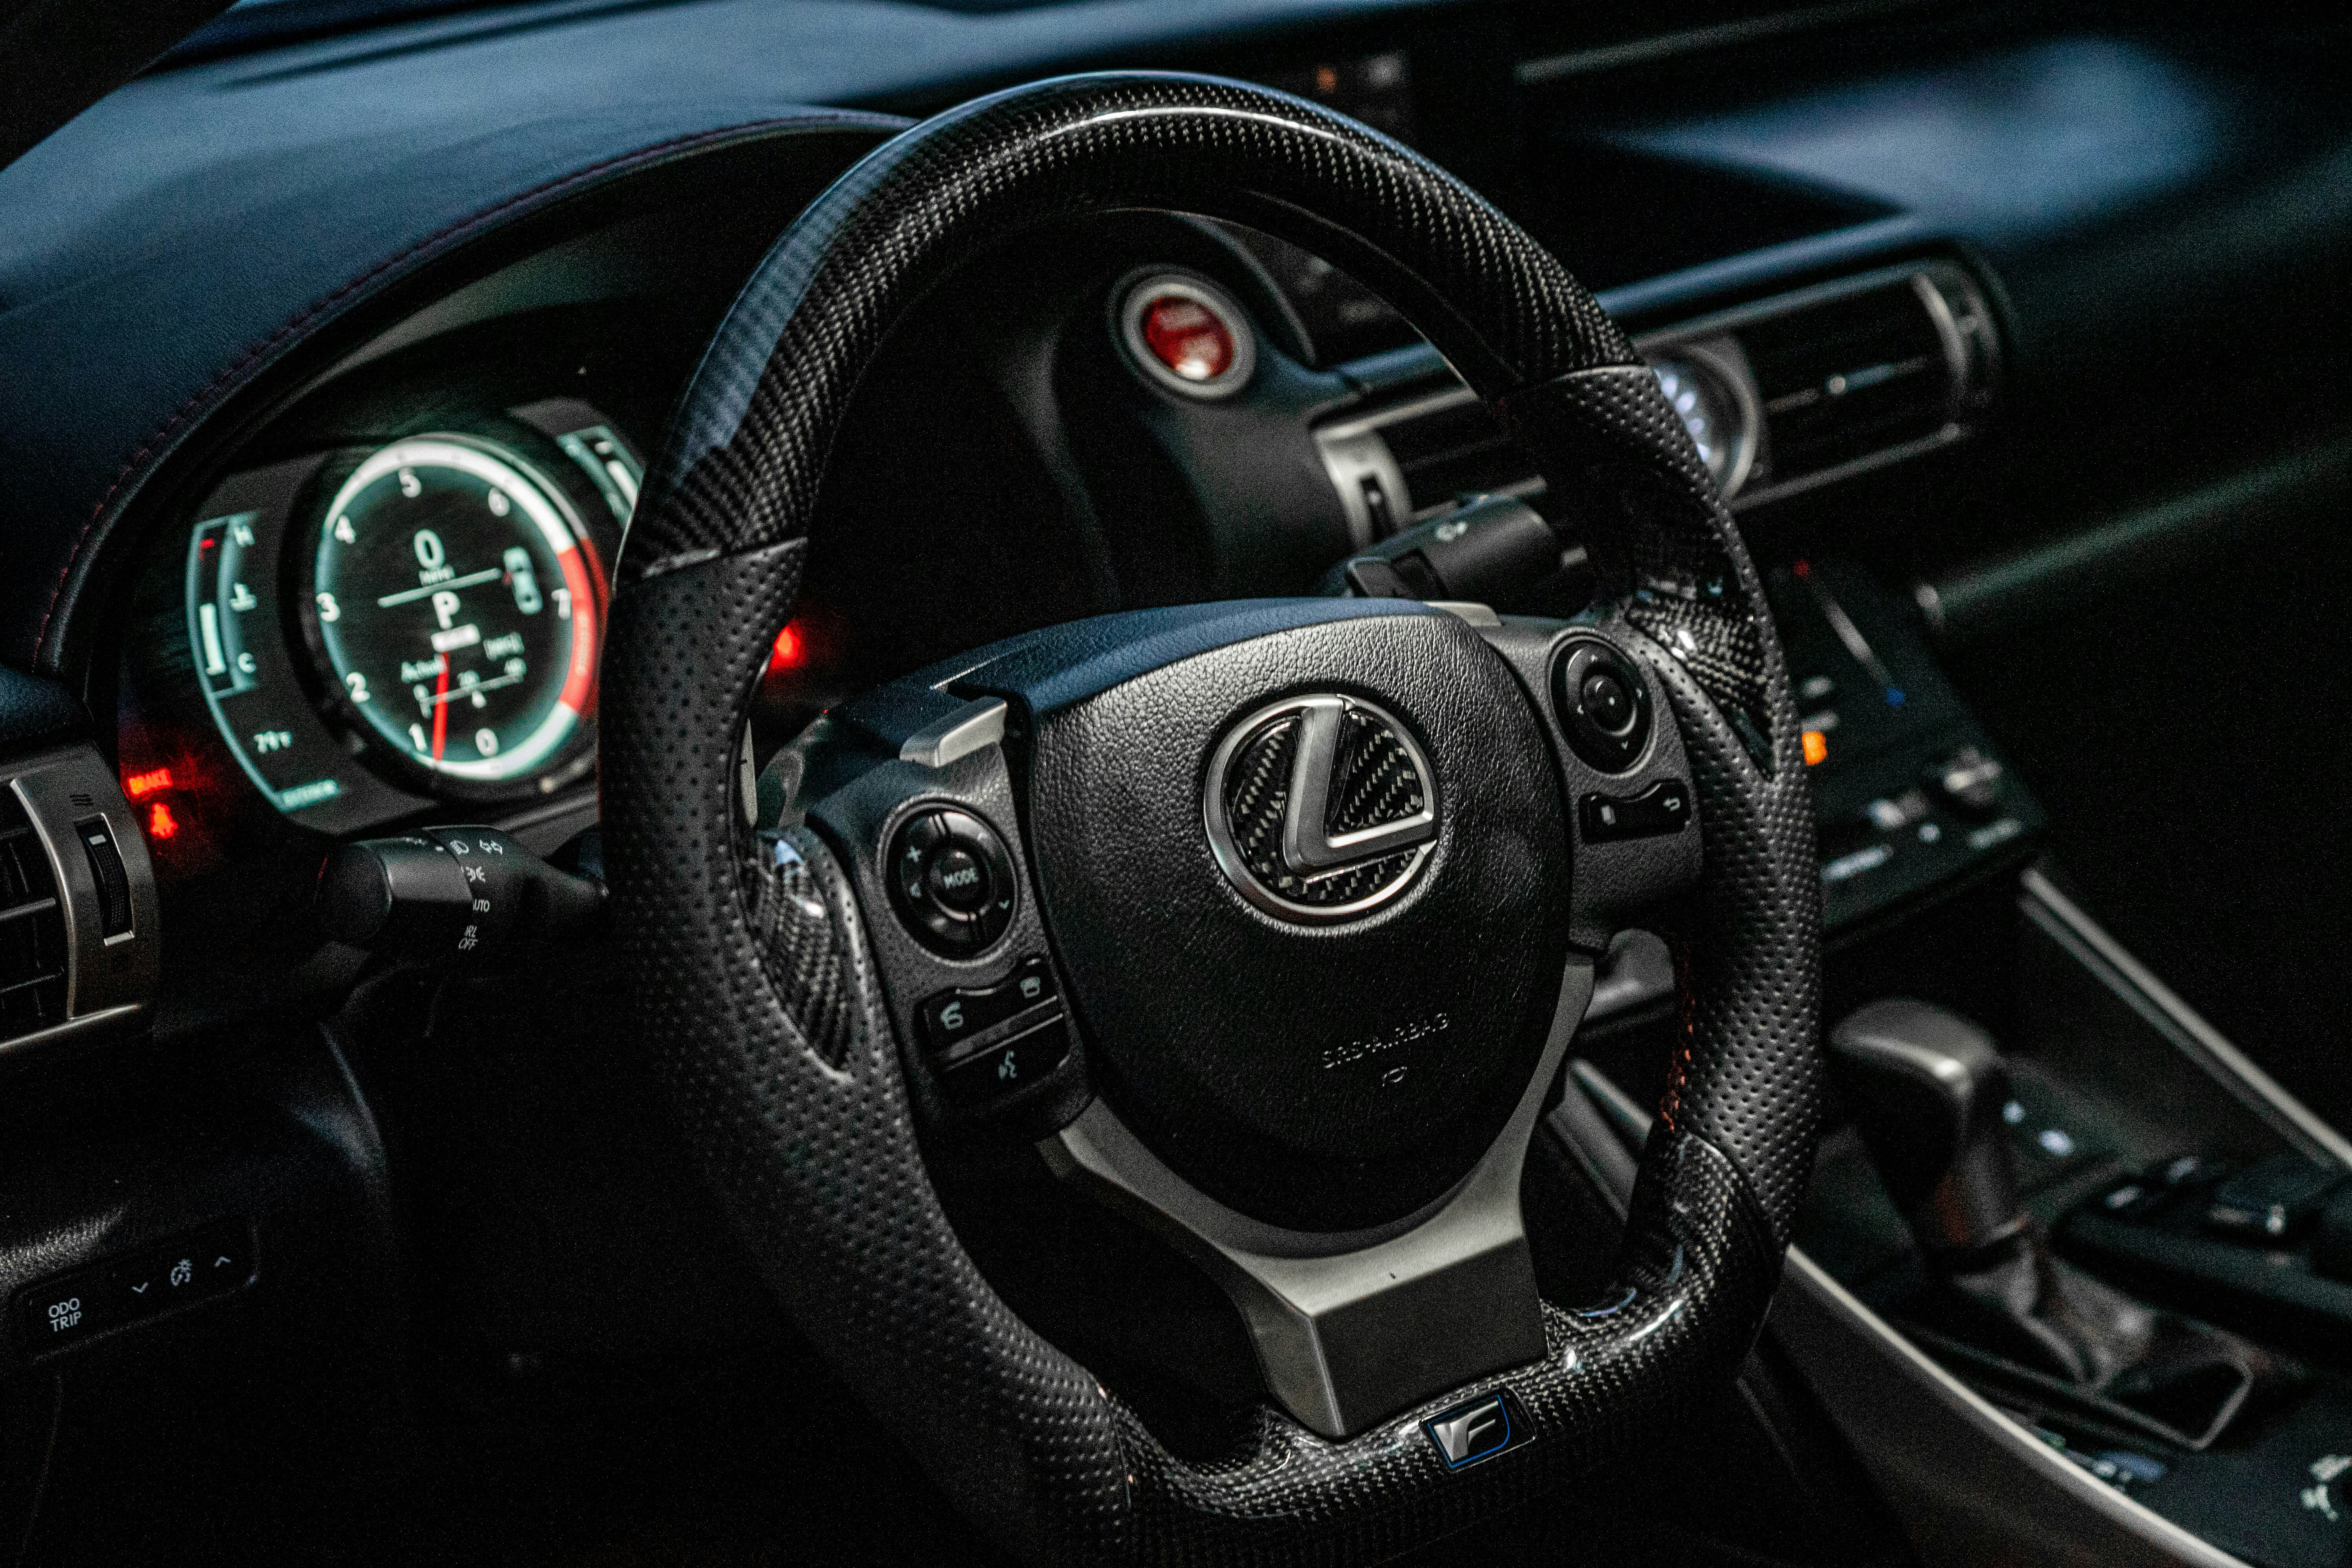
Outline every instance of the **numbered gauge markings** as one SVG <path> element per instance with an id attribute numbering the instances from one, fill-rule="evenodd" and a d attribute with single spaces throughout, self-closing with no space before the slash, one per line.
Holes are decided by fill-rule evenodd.
<path id="1" fill-rule="evenodd" d="M 472 438 L 432 435 L 398 442 L 369 456 L 337 489 L 320 521 L 310 590 L 318 642 L 347 705 L 379 740 L 415 765 L 448 778 L 490 784 L 522 779 L 546 767 L 579 732 L 593 680 L 601 601 L 579 522 L 560 493 L 511 452 Z"/>

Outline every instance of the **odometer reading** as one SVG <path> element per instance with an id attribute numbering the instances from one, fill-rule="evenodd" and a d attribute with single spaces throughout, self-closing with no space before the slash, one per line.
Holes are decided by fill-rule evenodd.
<path id="1" fill-rule="evenodd" d="M 321 521 L 312 585 L 319 639 L 347 704 L 383 742 L 436 773 L 484 784 L 523 779 L 545 769 L 576 733 L 594 675 L 599 605 L 575 519 L 551 489 L 503 449 L 468 438 L 434 435 L 399 442 L 370 456 L 338 489 Z"/>

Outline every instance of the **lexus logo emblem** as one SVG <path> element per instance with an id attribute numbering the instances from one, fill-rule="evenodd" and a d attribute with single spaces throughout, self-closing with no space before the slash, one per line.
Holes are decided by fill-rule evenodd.
<path id="1" fill-rule="evenodd" d="M 1409 732 L 1393 717 L 1360 699 L 1329 694 L 1286 699 L 1247 714 L 1232 727 L 1211 759 L 1203 801 L 1208 837 L 1220 867 L 1244 898 L 1263 910 L 1291 922 L 1323 923 L 1356 917 L 1400 895 L 1421 871 L 1438 834 L 1435 772 Z"/>

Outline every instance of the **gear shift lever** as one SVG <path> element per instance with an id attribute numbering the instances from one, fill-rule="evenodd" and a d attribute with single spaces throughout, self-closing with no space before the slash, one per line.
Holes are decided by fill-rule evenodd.
<path id="1" fill-rule="evenodd" d="M 1931 1310 L 1954 1338 L 2099 1403 L 2128 1405 L 2128 1415 L 2196 1448 L 2210 1441 L 2237 1413 L 2267 1367 L 2267 1357 L 2234 1337 L 2158 1312 L 2054 1258 L 2020 1201 L 2015 1158 L 2001 1112 L 2011 1095 L 2008 1068 L 1990 1035 L 1963 1017 L 1927 1004 L 1895 997 L 1866 1005 L 1836 1026 L 1829 1041 L 1841 1088 L 1890 1194 L 1909 1222 L 1940 1291 Z"/>
<path id="2" fill-rule="evenodd" d="M 2011 1093 L 2007 1066 L 1988 1033 L 1955 1014 L 1916 1000 L 1890 998 L 1864 1005 L 1834 1028 L 1830 1047 L 1856 1121 L 1891 1194 L 1904 1212 L 1965 1338 L 2039 1372 L 2080 1385 L 2099 1385 L 2145 1354 L 2156 1332 L 2155 1312 L 2053 1258 L 2020 1201 L 2015 1160 L 2000 1112 Z"/>
<path id="3" fill-rule="evenodd" d="M 2019 1200 L 2014 1157 L 2000 1113 L 2011 1094 L 2006 1066 L 1989 1034 L 1954 1014 L 1916 1001 L 1894 997 L 1864 1005 L 1837 1026 L 1830 1041 L 1843 1089 L 1874 1161 L 1924 1249 L 1933 1257 L 1978 1252 L 2023 1232 L 2029 1223 Z"/>

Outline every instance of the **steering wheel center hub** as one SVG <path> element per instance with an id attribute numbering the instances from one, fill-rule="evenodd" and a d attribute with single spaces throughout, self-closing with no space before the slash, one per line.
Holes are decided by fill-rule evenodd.
<path id="1" fill-rule="evenodd" d="M 1030 814 L 1045 905 L 1113 1102 L 1171 1165 L 1222 1203 L 1266 1222 L 1297 1229 L 1348 1230 L 1386 1224 L 1439 1198 L 1473 1166 L 1509 1117 L 1544 1043 L 1566 955 L 1568 851 L 1553 773 L 1536 716 L 1512 675 L 1473 631 L 1450 616 L 1416 609 L 1320 620 L 1191 656 L 1107 689 L 1036 723 Z"/>

